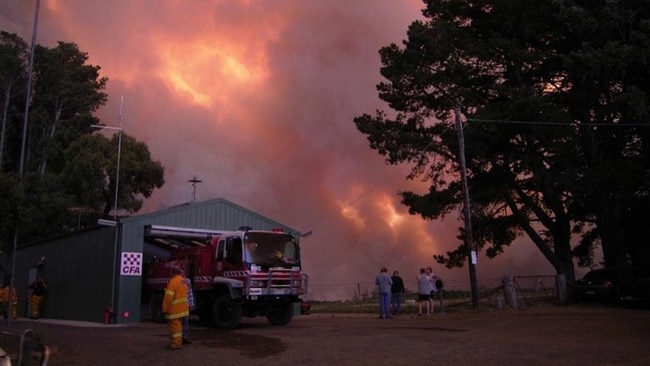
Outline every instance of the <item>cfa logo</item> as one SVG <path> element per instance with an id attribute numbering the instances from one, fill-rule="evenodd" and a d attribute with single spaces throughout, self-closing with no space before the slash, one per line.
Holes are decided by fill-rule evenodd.
<path id="1" fill-rule="evenodd" d="M 140 275 L 140 267 L 136 266 L 124 266 L 122 269 L 122 274 L 125 275 Z"/>
<path id="2" fill-rule="evenodd" d="M 120 272 L 121 276 L 141 276 L 142 262 L 142 253 L 136 252 L 123 252 L 121 259 L 121 265 Z"/>

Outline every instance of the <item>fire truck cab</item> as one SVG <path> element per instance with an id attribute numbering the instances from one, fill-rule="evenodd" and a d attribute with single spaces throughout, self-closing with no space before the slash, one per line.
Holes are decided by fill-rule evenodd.
<path id="1" fill-rule="evenodd" d="M 265 316 L 272 325 L 285 325 L 291 321 L 296 311 L 300 311 L 301 298 L 307 291 L 308 277 L 301 269 L 299 244 L 297 238 L 280 230 L 253 230 L 249 228 L 242 228 L 236 231 L 213 231 L 209 234 L 202 233 L 198 236 L 204 235 L 203 240 L 193 240 L 202 244 L 191 247 L 183 247 L 171 250 L 167 260 L 150 263 L 145 270 L 144 287 L 149 303 L 150 311 L 154 320 L 162 320 L 161 306 L 165 287 L 171 275 L 172 266 L 180 266 L 191 280 L 196 306 L 195 312 L 202 320 L 211 322 L 219 327 L 234 328 L 239 325 L 243 317 Z"/>

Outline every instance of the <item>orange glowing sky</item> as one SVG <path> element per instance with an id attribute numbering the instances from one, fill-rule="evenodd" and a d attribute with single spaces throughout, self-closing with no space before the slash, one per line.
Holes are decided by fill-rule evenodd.
<path id="1" fill-rule="evenodd" d="M 381 81 L 379 48 L 404 40 L 409 23 L 421 17 L 419 0 L 330 0 L 326 1 L 286 0 L 119 1 L 41 0 L 37 43 L 52 47 L 59 41 L 73 42 L 89 55 L 89 63 L 101 67 L 102 76 L 108 77 L 109 102 L 98 114 L 106 125 L 117 125 L 121 95 L 124 99 L 123 117 L 125 132 L 148 144 L 153 157 L 166 167 L 166 185 L 147 201 L 142 213 L 191 201 L 193 192 L 188 180 L 195 176 L 202 180 L 195 193 L 198 201 L 222 197 L 304 232 L 314 230 L 314 235 L 303 240 L 303 261 L 311 277 L 312 298 L 350 298 L 358 283 L 371 289 L 380 266 L 399 270 L 412 290 L 419 267 L 432 265 L 439 275 L 458 287 L 468 288 L 467 269 L 447 270 L 433 263 L 431 255 L 456 248 L 456 216 L 441 222 L 429 222 L 409 215 L 396 193 L 403 190 L 427 190 L 426 184 L 404 180 L 408 170 L 403 167 L 386 166 L 353 125 L 353 117 L 385 107 L 378 98 L 375 86 Z M 506 274 L 553 274 L 552 270 L 525 242 L 494 261 L 479 256 L 478 280 L 487 282 Z M 21 35 L 28 43 L 31 39 L 36 0 L 0 0 L 0 29 Z"/>

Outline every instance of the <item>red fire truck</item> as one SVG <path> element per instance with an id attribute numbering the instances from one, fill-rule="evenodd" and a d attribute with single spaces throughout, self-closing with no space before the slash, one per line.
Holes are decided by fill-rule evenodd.
<path id="1" fill-rule="evenodd" d="M 171 276 L 171 267 L 180 266 L 191 280 L 197 307 L 194 312 L 199 315 L 201 320 L 213 322 L 217 327 L 234 328 L 240 324 L 242 317 L 265 316 L 272 325 L 284 325 L 290 322 L 295 312 L 301 309 L 301 296 L 307 293 L 308 276 L 301 269 L 299 244 L 295 237 L 280 230 L 265 231 L 241 228 L 237 231 L 211 231 L 207 233 L 194 230 L 192 235 L 185 233 L 177 235 L 186 238 L 193 236 L 192 241 L 196 245 L 172 249 L 167 260 L 155 261 L 147 264 L 144 273 L 143 283 L 144 297 L 149 299 L 149 309 L 154 320 L 162 320 L 161 305 L 166 285 Z"/>

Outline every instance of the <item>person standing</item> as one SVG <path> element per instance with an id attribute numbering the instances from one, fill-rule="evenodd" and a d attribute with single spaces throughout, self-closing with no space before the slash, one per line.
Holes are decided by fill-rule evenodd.
<path id="1" fill-rule="evenodd" d="M 6 318 L 6 306 L 7 304 L 4 298 L 4 293 L 6 285 L 3 283 L 1 284 L 0 285 L 0 316 L 3 316 L 1 317 Z"/>
<path id="2" fill-rule="evenodd" d="M 430 294 L 431 289 L 430 284 L 430 280 L 426 273 L 425 268 L 421 268 L 420 273 L 417 277 L 418 289 L 418 316 L 423 315 L 422 310 L 422 306 L 425 305 L 426 315 L 431 315 L 431 305 L 429 300 L 431 295 Z"/>
<path id="3" fill-rule="evenodd" d="M 442 282 L 440 278 L 435 274 L 431 268 L 431 267 L 428 268 L 429 272 L 429 275 L 431 283 L 431 305 L 432 313 L 433 313 L 435 308 L 435 304 L 436 294 L 438 294 L 442 287 Z M 441 304 L 441 310 L 439 311 L 442 311 L 442 306 Z M 440 287 L 438 286 L 440 283 Z"/>
<path id="4" fill-rule="evenodd" d="M 435 303 L 434 303 L 436 292 L 436 288 L 435 283 L 438 278 L 434 272 L 433 273 L 432 267 L 427 267 L 426 269 L 426 273 L 429 280 L 429 288 L 430 294 L 429 301 L 432 315 L 434 313 L 435 307 Z"/>
<path id="5" fill-rule="evenodd" d="M 31 310 L 31 316 L 34 320 L 40 318 L 42 306 L 47 288 L 47 284 L 43 277 L 40 274 L 37 278 L 37 280 L 32 283 L 29 288 L 30 292 Z"/>
<path id="6" fill-rule="evenodd" d="M 403 295 L 405 291 L 404 283 L 402 279 L 399 275 L 398 271 L 394 271 L 393 275 L 391 278 L 392 283 L 391 288 L 391 295 L 392 311 L 393 315 L 399 315 L 401 312 L 401 306 L 403 299 Z"/>
<path id="7" fill-rule="evenodd" d="M 11 296 L 11 316 L 13 320 L 17 319 L 17 314 L 18 294 L 15 288 L 11 287 L 5 284 L 0 293 L 1 300 L 4 306 L 3 315 L 6 319 L 8 317 L 7 310 L 7 304 L 9 303 L 9 299 Z"/>
<path id="8" fill-rule="evenodd" d="M 390 313 L 390 297 L 392 281 L 390 276 L 389 276 L 385 267 L 381 267 L 379 275 L 375 278 L 375 283 L 378 288 L 379 295 L 380 299 L 379 310 L 380 314 L 379 318 L 385 319 L 387 318 L 391 318 Z"/>
<path id="9" fill-rule="evenodd" d="M 187 286 L 187 296 L 188 308 L 190 312 L 195 309 L 195 302 L 191 282 L 190 278 L 187 277 L 183 270 L 184 281 Z M 182 335 L 182 344 L 190 344 L 192 343 L 189 338 L 189 313 L 188 316 L 182 318 L 182 324 L 183 328 Z"/>
<path id="10" fill-rule="evenodd" d="M 183 329 L 182 318 L 189 316 L 188 297 L 188 287 L 183 276 L 180 267 L 174 266 L 172 269 L 172 277 L 168 282 L 166 287 L 162 305 L 162 311 L 167 321 L 170 338 L 170 343 L 167 350 L 177 350 L 181 348 L 182 344 L 182 337 Z"/>

